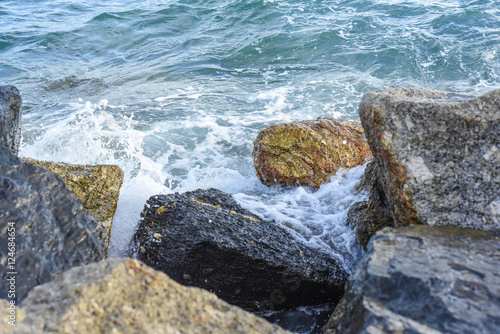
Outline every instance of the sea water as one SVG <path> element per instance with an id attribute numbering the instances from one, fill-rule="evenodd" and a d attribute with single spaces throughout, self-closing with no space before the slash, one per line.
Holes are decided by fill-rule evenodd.
<path id="1" fill-rule="evenodd" d="M 232 194 L 241 205 L 264 218 L 273 219 L 302 241 L 337 258 L 350 273 L 361 252 L 345 222 L 346 212 L 352 203 L 366 198 L 366 193 L 354 194 L 353 189 L 363 172 L 364 166 L 339 173 L 315 192 L 305 188 L 265 187 L 256 178 L 252 158 L 253 142 L 260 130 L 274 123 L 329 117 L 358 120 L 357 108 L 362 95 L 368 91 L 393 87 L 420 87 L 478 95 L 500 87 L 500 1 L 484 0 L 423 1 L 419 0 L 308 0 L 130 1 L 74 1 L 64 0 L 2 1 L 0 5 L 0 84 L 17 85 L 23 97 L 22 156 L 45 160 L 87 164 L 116 164 L 124 170 L 125 178 L 113 224 L 109 256 L 116 257 L 123 255 L 145 202 L 150 196 L 213 187 Z"/>

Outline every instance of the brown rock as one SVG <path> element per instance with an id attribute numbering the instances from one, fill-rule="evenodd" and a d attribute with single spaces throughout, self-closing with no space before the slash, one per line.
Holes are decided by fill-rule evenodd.
<path id="1" fill-rule="evenodd" d="M 111 231 L 112 220 L 118 203 L 119 193 L 123 180 L 124 174 L 120 167 L 113 165 L 75 165 L 57 162 L 50 162 L 42 161 L 26 158 L 25 161 L 46 169 L 61 176 L 64 180 L 66 187 L 79 197 L 83 202 L 84 208 L 98 221 L 105 231 L 105 241 L 108 245 Z"/>
<path id="2" fill-rule="evenodd" d="M 269 185 L 279 184 L 297 186 L 310 186 L 316 188 L 325 183 L 341 168 L 351 168 L 363 164 L 372 158 L 371 153 L 365 139 L 363 130 L 358 122 L 344 121 L 326 118 L 309 121 L 303 121 L 273 125 L 262 130 L 255 141 L 253 155 L 255 168 L 258 176 L 262 183 Z"/>
<path id="3" fill-rule="evenodd" d="M 21 306 L 25 313 L 25 318 L 20 321 L 19 326 L 30 327 L 34 333 L 43 331 L 53 333 L 210 333 L 289 333 L 278 326 L 218 299 L 215 295 L 202 289 L 185 287 L 177 283 L 161 272 L 152 269 L 138 261 L 130 259 L 112 259 L 89 265 L 75 268 L 66 272 L 54 280 L 33 290 Z"/>

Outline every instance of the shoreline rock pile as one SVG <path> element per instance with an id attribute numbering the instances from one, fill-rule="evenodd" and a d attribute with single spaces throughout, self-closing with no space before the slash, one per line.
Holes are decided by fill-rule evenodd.
<path id="1" fill-rule="evenodd" d="M 146 204 L 130 247 L 130 254 L 138 258 L 104 260 L 108 232 L 83 208 L 88 198 L 87 209 L 98 208 L 97 216 L 109 222 L 116 206 L 116 198 L 123 175 L 115 168 L 97 175 L 112 174 L 113 182 L 99 176 L 89 184 L 88 177 L 101 167 L 42 164 L 45 169 L 19 159 L 21 99 L 16 88 L 9 86 L 0 88 L 0 230 L 5 236 L 10 222 L 16 226 L 16 267 L 24 273 L 16 277 L 16 298 L 12 299 L 3 285 L 0 294 L 0 332 L 96 332 L 188 333 L 288 333 L 282 329 L 218 298 L 224 299 L 251 311 L 279 311 L 313 303 L 337 302 L 345 291 L 323 333 L 494 333 L 500 326 L 500 194 L 500 89 L 477 98 L 423 89 L 391 89 L 366 93 L 359 106 L 362 128 L 356 123 L 326 119 L 280 124 L 262 130 L 255 142 L 254 158 L 258 177 L 267 185 L 320 187 L 340 168 L 350 168 L 372 159 L 357 190 L 369 192 L 369 200 L 352 205 L 346 222 L 355 230 L 358 242 L 367 250 L 349 279 L 335 259 L 299 243 L 273 222 L 263 220 L 237 205 L 231 196 L 214 189 L 151 197 Z M 9 262 L 8 245 L 5 238 L 0 240 L 1 278 L 6 282 Z M 16 311 L 16 328 L 7 321 L 13 304 Z M 66 188 L 83 191 L 80 199 Z M 178 283 L 210 289 L 214 294 L 198 288 L 182 286 Z M 61 178 L 49 170 L 59 170 Z M 104 201 L 93 202 L 96 196 Z"/>

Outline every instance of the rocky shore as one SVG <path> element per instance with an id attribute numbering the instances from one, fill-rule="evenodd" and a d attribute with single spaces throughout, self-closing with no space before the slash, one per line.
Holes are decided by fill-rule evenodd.
<path id="1" fill-rule="evenodd" d="M 123 173 L 117 166 L 79 166 L 19 158 L 22 99 L 15 86 L 2 86 L 0 90 L 0 229 L 4 237 L 0 238 L 1 285 L 0 296 L 0 333 L 288 333 L 284 329 L 248 312 L 280 311 L 322 303 L 338 305 L 323 333 L 496 333 L 500 325 L 500 138 L 500 89 L 478 98 L 422 89 L 391 89 L 366 93 L 359 107 L 361 123 L 322 119 L 274 125 L 261 131 L 255 141 L 253 154 L 258 177 L 265 184 L 318 188 L 340 169 L 368 163 L 357 191 L 369 193 L 367 201 L 356 203 L 350 208 L 346 223 L 351 226 L 365 253 L 350 277 L 333 257 L 299 242 L 272 221 L 265 221 L 238 205 L 231 196 L 216 189 L 198 190 L 182 194 L 154 195 L 146 203 L 129 248 L 130 259 L 106 259 L 106 249 Z"/>

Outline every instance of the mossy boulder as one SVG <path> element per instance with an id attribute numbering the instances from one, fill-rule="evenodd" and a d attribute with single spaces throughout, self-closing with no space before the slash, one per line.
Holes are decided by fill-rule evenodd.
<path id="1" fill-rule="evenodd" d="M 62 177 L 68 189 L 82 199 L 84 208 L 100 223 L 105 232 L 105 243 L 109 244 L 112 221 L 117 205 L 119 196 L 119 192 L 123 181 L 124 174 L 120 167 L 113 165 L 76 165 L 58 162 L 54 162 L 40 161 L 32 159 L 24 159 L 25 161 L 46 169 Z"/>
<path id="2" fill-rule="evenodd" d="M 332 176 L 341 168 L 351 168 L 363 164 L 372 158 L 370 150 L 366 142 L 361 125 L 357 122 L 337 120 L 329 118 L 323 118 L 315 120 L 294 122 L 272 125 L 262 130 L 254 142 L 253 158 L 257 175 L 263 184 L 274 185 L 278 184 L 296 186 L 308 186 L 319 188 L 321 184 L 328 182 Z"/>

